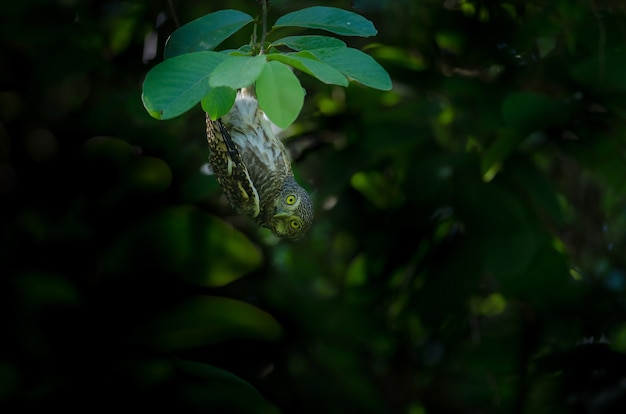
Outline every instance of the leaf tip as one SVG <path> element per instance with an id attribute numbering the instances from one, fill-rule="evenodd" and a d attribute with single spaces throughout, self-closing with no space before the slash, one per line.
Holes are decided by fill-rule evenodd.
<path id="1" fill-rule="evenodd" d="M 163 118 L 163 110 L 160 110 L 148 109 L 148 112 L 150 116 L 158 120 L 162 120 Z"/>
<path id="2" fill-rule="evenodd" d="M 390 79 L 389 78 L 388 82 L 384 82 L 386 83 L 380 87 L 380 90 L 384 91 L 388 91 L 392 90 L 393 86 L 393 85 Z"/>

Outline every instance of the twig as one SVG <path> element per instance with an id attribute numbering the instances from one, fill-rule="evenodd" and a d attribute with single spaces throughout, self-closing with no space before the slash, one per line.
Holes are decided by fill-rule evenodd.
<path id="1" fill-rule="evenodd" d="M 260 0 L 261 6 L 262 30 L 260 46 L 260 54 L 264 54 L 265 50 L 264 47 L 266 39 L 267 25 L 267 0 Z"/>
<path id="2" fill-rule="evenodd" d="M 175 24 L 178 29 L 180 27 L 180 23 L 177 16 L 173 5 L 173 1 L 172 0 L 168 0 L 169 10 L 170 8 L 170 14 L 171 14 Z"/>

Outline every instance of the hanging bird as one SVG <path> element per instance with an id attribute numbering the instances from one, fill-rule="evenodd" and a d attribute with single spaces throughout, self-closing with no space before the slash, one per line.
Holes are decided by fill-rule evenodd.
<path id="1" fill-rule="evenodd" d="M 300 239 L 310 228 L 313 217 L 313 206 L 309 194 L 295 181 L 286 149 L 282 142 L 275 137 L 268 119 L 260 108 L 251 89 L 245 88 L 238 92 L 233 108 L 219 120 L 213 121 L 206 115 L 208 145 L 210 150 L 209 161 L 211 168 L 219 183 L 234 209 L 252 218 L 258 224 L 271 230 L 276 236 L 296 240 Z"/>

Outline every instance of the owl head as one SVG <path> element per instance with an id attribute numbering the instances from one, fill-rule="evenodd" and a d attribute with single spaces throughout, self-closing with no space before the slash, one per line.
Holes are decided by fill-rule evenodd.
<path id="1" fill-rule="evenodd" d="M 276 236 L 293 240 L 297 240 L 304 236 L 312 224 L 313 218 L 313 206 L 312 201 L 309 195 L 291 176 L 286 179 L 275 201 L 275 207 L 268 226 Z"/>

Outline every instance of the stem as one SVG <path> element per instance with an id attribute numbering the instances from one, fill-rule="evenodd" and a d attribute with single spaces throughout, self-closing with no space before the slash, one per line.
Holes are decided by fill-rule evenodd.
<path id="1" fill-rule="evenodd" d="M 260 46 L 260 54 L 264 54 L 265 50 L 264 48 L 265 46 L 267 27 L 267 8 L 268 10 L 267 4 L 268 0 L 260 0 L 261 6 L 262 29 L 261 39 Z"/>
<path id="2" fill-rule="evenodd" d="M 180 26 L 180 23 L 176 14 L 172 0 L 168 0 L 169 10 L 170 8 L 170 13 L 172 17 L 177 28 L 181 27 Z"/>

